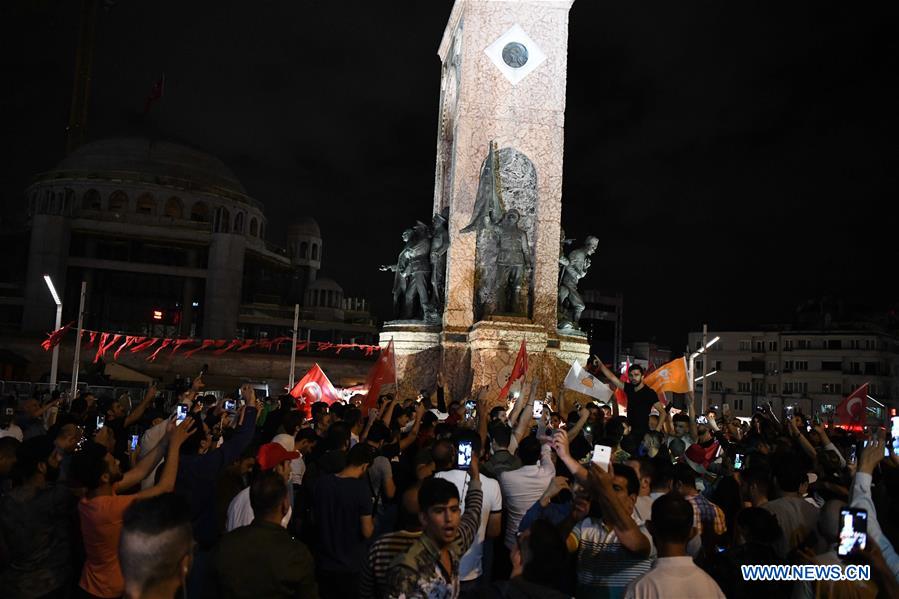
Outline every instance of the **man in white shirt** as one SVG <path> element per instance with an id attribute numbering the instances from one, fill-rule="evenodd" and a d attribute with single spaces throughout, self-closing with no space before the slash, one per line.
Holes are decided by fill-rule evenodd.
<path id="1" fill-rule="evenodd" d="M 520 522 L 526 512 L 541 496 L 555 475 L 555 468 L 552 462 L 550 445 L 539 441 L 533 436 L 529 436 L 522 440 L 518 448 L 518 455 L 523 465 L 520 469 L 503 472 L 500 476 L 499 483 L 501 488 L 506 516 L 505 546 L 510 550 L 516 545 L 516 538 Z"/>
<path id="2" fill-rule="evenodd" d="M 280 443 L 272 442 L 261 446 L 256 456 L 256 466 L 260 471 L 273 470 L 281 475 L 286 482 L 290 476 L 290 462 L 300 456 L 298 451 L 287 451 Z M 250 500 L 250 487 L 247 487 L 236 495 L 228 507 L 226 523 L 226 531 L 230 532 L 237 528 L 251 524 L 255 516 Z M 286 528 L 292 515 L 292 509 L 289 510 L 280 523 Z"/>
<path id="3" fill-rule="evenodd" d="M 460 578 L 462 592 L 478 587 L 481 577 L 485 574 L 483 562 L 484 545 L 485 539 L 491 539 L 499 536 L 502 525 L 502 494 L 497 480 L 481 475 L 480 477 L 483 494 L 483 499 L 481 511 L 481 519 L 476 538 L 469 549 L 462 557 L 460 563 Z M 461 508 L 464 514 L 465 508 L 465 498 L 470 480 L 468 470 L 454 469 L 436 473 L 434 477 L 448 480 L 456 486 L 462 499 Z M 481 441 L 479 436 L 471 431 L 463 431 L 456 436 L 455 441 L 470 441 L 472 445 L 472 453 L 481 454 Z"/>
<path id="4" fill-rule="evenodd" d="M 698 533 L 693 524 L 694 520 L 693 507 L 687 500 L 675 493 L 669 493 L 657 499 L 652 505 L 651 520 L 646 523 L 659 556 L 653 564 L 651 570 L 630 582 L 625 592 L 625 599 L 655 599 L 665 597 L 677 597 L 681 599 L 724 599 L 725 595 L 715 581 L 692 561 L 686 551 L 687 541 Z"/>

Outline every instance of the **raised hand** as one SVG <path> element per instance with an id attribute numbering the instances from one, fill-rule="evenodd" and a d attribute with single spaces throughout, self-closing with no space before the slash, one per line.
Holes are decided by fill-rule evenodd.
<path id="1" fill-rule="evenodd" d="M 863 472 L 871 474 L 878 463 L 884 458 L 883 451 L 885 444 L 885 431 L 881 429 L 877 432 L 875 437 L 869 440 L 867 447 L 864 447 L 858 462 L 858 472 Z"/>
<path id="2" fill-rule="evenodd" d="M 552 443 L 553 448 L 561 459 L 562 458 L 569 456 L 569 440 L 567 432 L 564 430 L 558 430 L 553 432 Z"/>
<path id="3" fill-rule="evenodd" d="M 249 384 L 242 385 L 240 390 L 241 396 L 245 401 L 245 405 L 248 407 L 258 407 L 256 398 L 255 389 Z"/>
<path id="4" fill-rule="evenodd" d="M 182 423 L 174 428 L 170 434 L 170 443 L 180 447 L 191 435 L 196 428 L 196 422 L 194 418 L 186 418 Z"/>

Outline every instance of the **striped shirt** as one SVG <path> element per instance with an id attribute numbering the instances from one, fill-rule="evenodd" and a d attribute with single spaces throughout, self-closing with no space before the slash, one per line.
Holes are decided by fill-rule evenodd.
<path id="1" fill-rule="evenodd" d="M 617 599 L 623 597 L 629 583 L 650 570 L 656 551 L 649 534 L 642 519 L 635 512 L 632 517 L 640 530 L 650 541 L 650 555 L 644 558 L 630 551 L 620 542 L 614 530 L 606 527 L 602 521 L 591 517 L 586 518 L 576 525 L 569 536 L 569 548 L 577 550 L 577 570 L 578 582 L 576 596 L 580 599 Z"/>
<path id="2" fill-rule="evenodd" d="M 370 548 L 367 558 L 363 563 L 362 573 L 359 588 L 359 595 L 361 599 L 380 599 L 386 596 L 387 577 L 391 564 L 398 555 L 405 554 L 408 550 L 421 535 L 421 531 L 415 532 L 402 530 L 395 532 L 387 533 L 379 537 Z"/>

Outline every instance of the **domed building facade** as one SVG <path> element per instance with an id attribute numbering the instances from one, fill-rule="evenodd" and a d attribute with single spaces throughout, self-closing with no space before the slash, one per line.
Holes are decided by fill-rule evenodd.
<path id="1" fill-rule="evenodd" d="M 101 140 L 81 146 L 52 170 L 38 175 L 26 191 L 31 229 L 22 323 L 24 331 L 50 331 L 55 310 L 42 276 L 49 273 L 63 298 L 66 320 L 77 312 L 81 280 L 88 281 L 85 328 L 167 337 L 254 338 L 288 334 L 293 327 L 294 304 L 302 305 L 300 335 L 311 340 L 366 343 L 376 340 L 376 331 L 365 299 L 347 298 L 338 283 L 317 277 L 323 262 L 323 241 L 318 224 L 310 217 L 289 225 L 285 248 L 266 240 L 267 223 L 263 205 L 250 196 L 233 173 L 216 157 L 179 144 L 130 138 Z"/>

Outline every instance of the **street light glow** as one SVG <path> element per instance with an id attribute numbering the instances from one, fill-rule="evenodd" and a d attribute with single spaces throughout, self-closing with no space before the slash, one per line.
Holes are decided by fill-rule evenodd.
<path id="1" fill-rule="evenodd" d="M 43 277 L 48 288 L 56 305 L 57 306 L 61 306 L 62 303 L 59 297 L 51 278 L 47 273 Z"/>
<path id="2" fill-rule="evenodd" d="M 710 372 L 703 376 L 694 379 L 694 382 L 697 382 L 703 379 L 711 376 L 717 373 L 717 370 L 713 370 L 715 371 Z"/>

